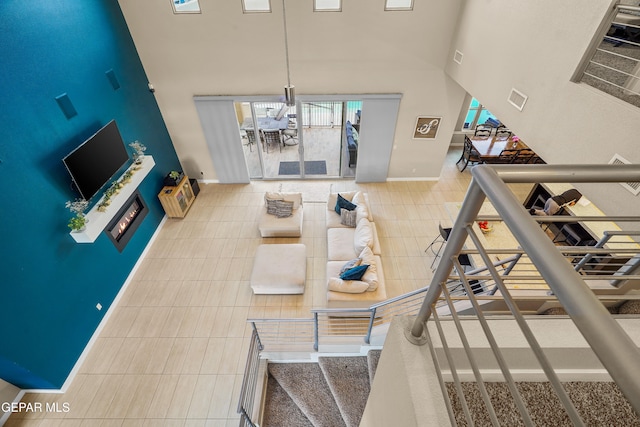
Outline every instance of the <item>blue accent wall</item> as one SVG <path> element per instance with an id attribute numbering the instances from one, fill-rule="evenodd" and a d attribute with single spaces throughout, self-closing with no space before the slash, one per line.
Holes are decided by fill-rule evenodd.
<path id="1" fill-rule="evenodd" d="M 165 173 L 181 167 L 153 95 L 147 88 L 148 81 L 117 1 L 113 0 L 39 0 L 27 1 L 7 0 L 0 2 L 0 147 L 0 342 L 0 378 L 22 388 L 60 388 L 64 382 L 158 226 L 164 214 L 157 198 Z M 119 253 L 104 233 L 92 244 L 77 244 L 68 233 L 67 222 L 72 215 L 63 205 L 78 196 L 71 187 L 71 180 L 61 160 L 69 152 L 112 119 L 116 119 L 126 145 L 137 139 L 148 147 L 146 153 L 154 157 L 156 165 L 139 188 L 151 210 L 123 252 Z M 70 117 L 61 108 L 55 98 L 66 93 L 76 113 Z M 116 90 L 111 80 L 115 77 L 119 86 Z M 99 303 L 104 307 L 100 312 L 95 306 Z"/>

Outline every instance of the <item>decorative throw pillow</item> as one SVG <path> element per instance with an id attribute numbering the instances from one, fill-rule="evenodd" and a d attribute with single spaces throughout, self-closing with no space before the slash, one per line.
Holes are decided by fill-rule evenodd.
<path id="1" fill-rule="evenodd" d="M 266 201 L 267 213 L 271 215 L 276 215 L 277 207 L 277 202 L 280 200 L 276 200 L 268 199 Z"/>
<path id="2" fill-rule="evenodd" d="M 267 209 L 267 213 L 272 215 L 276 215 L 276 208 L 277 210 L 276 202 L 279 201 L 283 200 L 282 196 L 278 193 L 274 192 L 266 192 L 265 195 L 265 204 Z"/>
<path id="3" fill-rule="evenodd" d="M 355 210 L 350 211 L 343 208 L 342 207 L 340 211 L 341 219 L 341 224 L 353 228 L 355 228 L 357 223 L 357 209 Z"/>
<path id="4" fill-rule="evenodd" d="M 276 205 L 276 211 L 275 213 L 276 217 L 281 218 L 285 218 L 291 216 L 292 214 L 294 202 L 285 201 L 281 200 L 275 201 Z"/>
<path id="5" fill-rule="evenodd" d="M 366 291 L 368 287 L 367 283 L 361 281 L 351 280 L 346 281 L 337 277 L 331 277 L 328 281 L 328 288 L 330 291 L 348 293 L 362 293 Z"/>
<path id="6" fill-rule="evenodd" d="M 357 266 L 361 265 L 362 261 L 362 259 L 360 258 L 356 258 L 351 260 L 344 264 L 340 271 L 340 274 L 344 273 L 347 270 Z"/>
<path id="7" fill-rule="evenodd" d="M 354 128 L 352 128 L 352 135 L 355 142 L 358 143 L 359 139 L 359 136 L 358 131 Z"/>
<path id="8" fill-rule="evenodd" d="M 340 278 L 344 280 L 360 280 L 365 273 L 369 265 L 362 264 L 347 270 L 340 275 Z"/>
<path id="9" fill-rule="evenodd" d="M 354 210 L 357 206 L 346 199 L 339 194 L 338 195 L 337 200 L 335 208 L 336 213 L 340 214 L 340 209 L 345 209 L 349 211 L 350 211 Z"/>

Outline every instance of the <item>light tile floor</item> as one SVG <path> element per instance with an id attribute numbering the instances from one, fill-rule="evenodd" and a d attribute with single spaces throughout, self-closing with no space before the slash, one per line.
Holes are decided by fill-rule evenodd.
<path id="1" fill-rule="evenodd" d="M 257 182 L 247 185 L 202 185 L 200 194 L 184 220 L 167 220 L 66 393 L 62 394 L 27 394 L 23 400 L 29 402 L 68 404 L 69 412 L 14 414 L 5 425 L 13 426 L 238 426 L 236 410 L 250 333 L 246 318 L 308 317 L 310 307 L 324 307 L 326 250 L 325 201 L 329 192 L 359 189 L 368 191 L 381 242 L 389 298 L 428 285 L 432 258 L 423 251 L 438 233 L 438 223 L 451 224 L 443 203 L 462 200 L 470 178 L 469 172 L 460 173 L 454 166 L 461 152 L 452 148 L 439 181 L 405 182 L 394 181 L 376 184 L 357 184 L 352 181 L 283 181 Z M 304 295 L 253 295 L 249 285 L 254 253 L 259 243 L 276 243 L 300 242 L 306 244 L 308 253 L 307 283 Z M 262 239 L 257 230 L 257 215 L 266 190 L 302 191 L 305 203 L 303 237 L 287 239 Z"/>

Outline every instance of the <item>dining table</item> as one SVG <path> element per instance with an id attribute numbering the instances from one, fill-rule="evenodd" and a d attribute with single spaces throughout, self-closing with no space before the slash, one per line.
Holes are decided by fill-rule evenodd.
<path id="1" fill-rule="evenodd" d="M 506 138 L 500 138 L 495 135 L 487 136 L 489 137 L 473 136 L 464 136 L 470 141 L 473 148 L 478 153 L 481 160 L 486 163 L 491 163 L 491 161 L 498 158 L 503 150 L 515 150 L 530 149 L 522 140 L 517 137 L 513 136 Z"/>

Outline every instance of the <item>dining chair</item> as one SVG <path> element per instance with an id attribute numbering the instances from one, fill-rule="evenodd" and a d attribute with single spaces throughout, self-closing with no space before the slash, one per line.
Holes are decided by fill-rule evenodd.
<path id="1" fill-rule="evenodd" d="M 546 163 L 539 155 L 535 154 L 530 158 L 529 163 L 530 164 L 546 164 Z"/>
<path id="2" fill-rule="evenodd" d="M 521 149 L 516 156 L 513 161 L 513 163 L 520 164 L 525 164 L 529 163 L 531 159 L 535 154 L 534 150 L 528 149 Z"/>
<path id="3" fill-rule="evenodd" d="M 513 163 L 515 159 L 518 155 L 519 154 L 519 150 L 507 149 L 501 151 L 499 155 L 496 159 L 492 161 L 492 163 L 507 164 Z"/>
<path id="4" fill-rule="evenodd" d="M 491 135 L 493 128 L 489 125 L 483 124 L 479 124 L 481 125 L 477 125 L 475 129 L 474 136 L 484 137 L 488 137 Z"/>
<path id="5" fill-rule="evenodd" d="M 512 133 L 506 126 L 502 125 L 496 129 L 496 139 L 507 139 L 512 136 Z"/>
<path id="6" fill-rule="evenodd" d="M 475 150 L 471 141 L 468 137 L 465 136 L 464 146 L 462 154 L 460 158 L 456 163 L 456 167 L 460 162 L 464 162 L 464 165 L 460 171 L 463 172 L 470 163 L 474 164 L 483 163 L 483 161 L 480 156 L 477 150 Z"/>
<path id="7" fill-rule="evenodd" d="M 269 146 L 273 145 L 277 145 L 280 149 L 282 151 L 281 141 L 282 142 L 280 131 L 279 129 L 261 129 L 260 131 L 263 137 L 264 144 L 266 145 L 266 152 L 269 153 Z"/>

